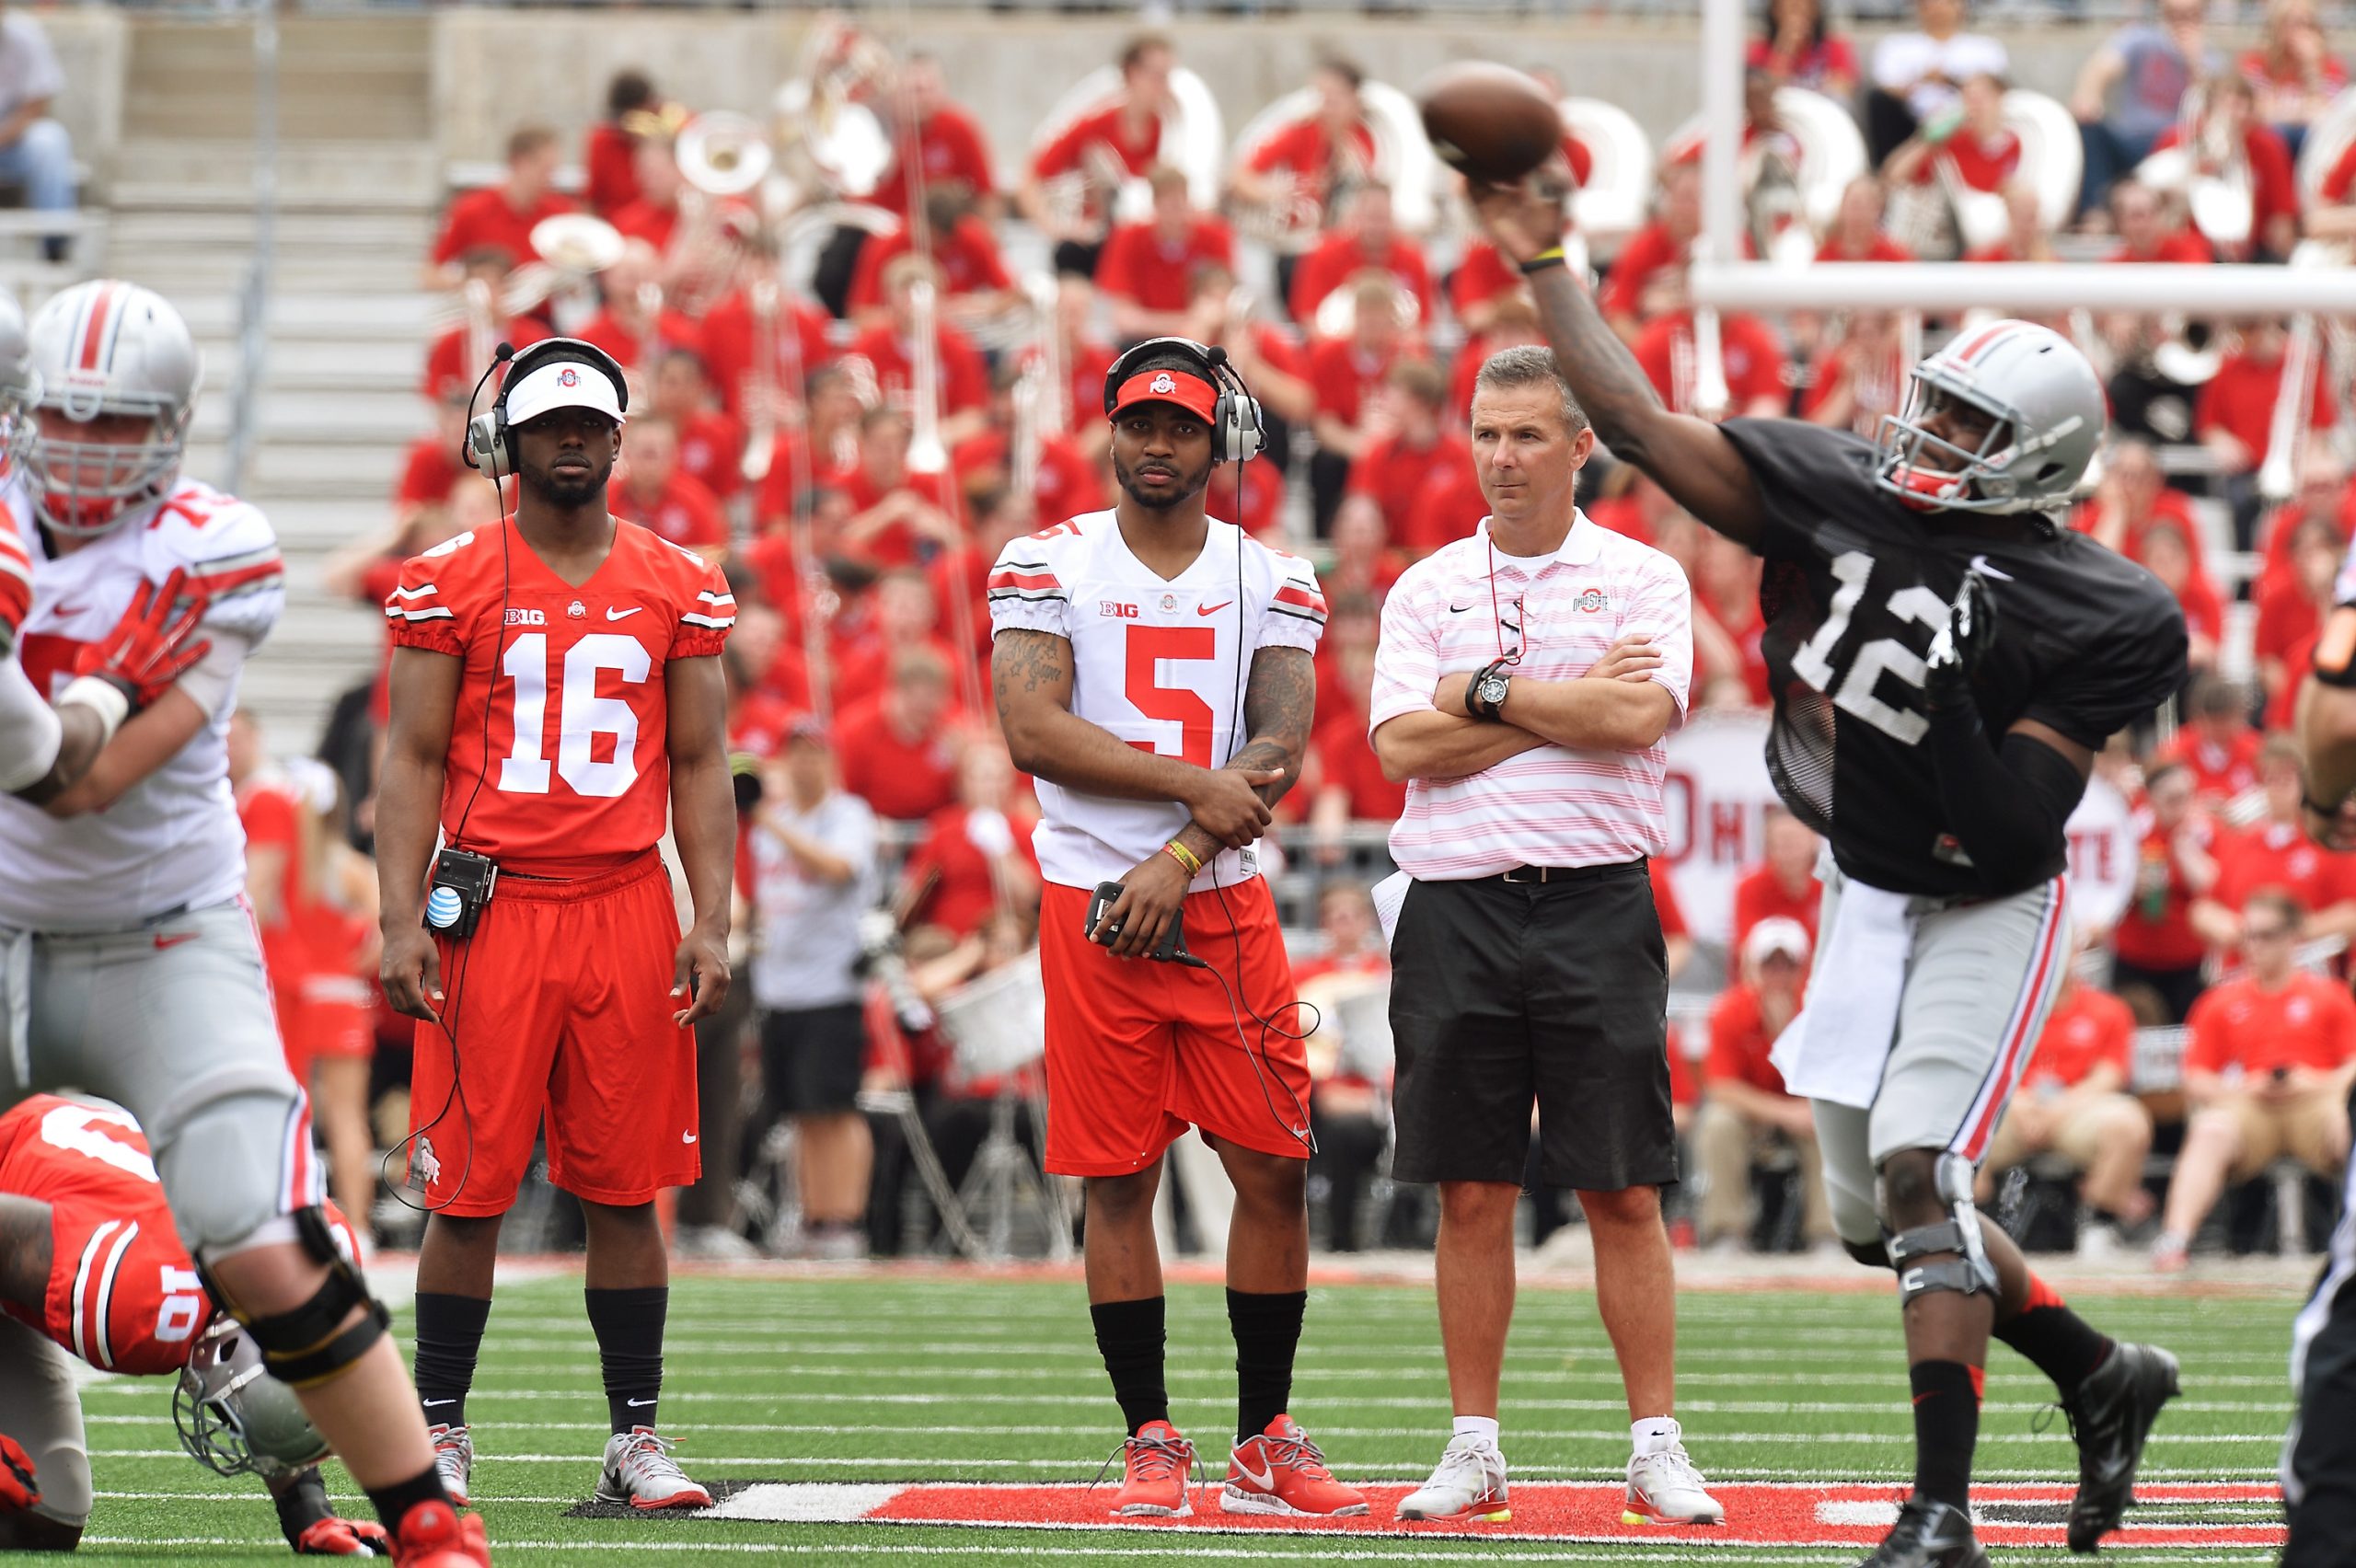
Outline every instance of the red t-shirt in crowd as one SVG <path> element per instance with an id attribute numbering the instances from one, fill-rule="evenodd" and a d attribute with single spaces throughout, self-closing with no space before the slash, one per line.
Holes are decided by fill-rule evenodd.
<path id="1" fill-rule="evenodd" d="M 892 731 L 884 709 L 884 693 L 854 700 L 838 712 L 835 729 L 835 744 L 842 788 L 866 801 L 878 816 L 901 821 L 921 821 L 954 802 L 956 757 L 944 737 L 936 731 L 909 743 Z"/>
<path id="2" fill-rule="evenodd" d="M 1388 435 L 1367 445 L 1350 466 L 1347 492 L 1370 496 L 1381 506 L 1391 541 L 1419 556 L 1432 552 L 1456 535 L 1427 538 L 1419 532 L 1418 502 L 1433 474 L 1453 470 L 1471 472 L 1473 462 L 1469 445 L 1462 437 L 1442 430 L 1430 445 L 1419 448 L 1408 444 L 1403 434 Z"/>
<path id="3" fill-rule="evenodd" d="M 2162 753 L 2160 760 L 2184 764 L 2194 777 L 2197 793 L 2223 801 L 2238 794 L 2258 782 L 2257 760 L 2263 740 L 2258 732 L 2246 725 L 2237 729 L 2224 744 L 2215 744 L 2189 726 L 2181 729 Z"/>
<path id="4" fill-rule="evenodd" d="M 611 491 L 614 514 L 640 524 L 670 542 L 690 548 L 726 544 L 728 536 L 727 521 L 719 501 L 706 486 L 681 468 L 675 470 L 660 493 L 652 500 L 641 502 L 627 485 L 615 485 Z"/>
<path id="5" fill-rule="evenodd" d="M 1319 339 L 1310 346 L 1307 377 L 1316 395 L 1316 412 L 1331 415 L 1354 427 L 1358 423 L 1364 399 L 1380 388 L 1402 350 L 1396 347 L 1385 353 L 1362 352 L 1350 337 Z"/>
<path id="6" fill-rule="evenodd" d="M 1958 179 L 1968 188 L 1988 193 L 2001 192 L 2017 172 L 2022 152 L 2019 137 L 2009 130 L 2001 130 L 1983 141 L 1966 131 L 1958 133 L 1918 165 L 1911 182 L 1915 185 L 1928 185 L 1937 179 L 1938 153 L 1943 151 L 1954 167 Z"/>
<path id="7" fill-rule="evenodd" d="M 1796 920 L 1807 931 L 1812 951 L 1817 937 L 1822 894 L 1821 884 L 1811 875 L 1799 895 L 1788 894 L 1770 865 L 1761 863 L 1750 869 L 1736 882 L 1729 950 L 1738 954 L 1750 930 L 1763 919 L 1775 916 Z"/>
<path id="8" fill-rule="evenodd" d="M 1656 905 L 1657 914 L 1665 940 L 1685 937 L 1690 934 L 1690 928 L 1683 915 L 1666 860 L 1658 857 L 1650 857 L 1647 861 L 1648 881 Z"/>
<path id="9" fill-rule="evenodd" d="M 421 390 L 428 399 L 438 401 L 453 387 L 462 391 L 471 390 L 489 365 L 469 363 L 469 330 L 462 325 L 440 335 L 429 348 Z M 492 341 L 504 341 L 517 350 L 552 336 L 548 327 L 530 317 L 515 317 L 499 325 Z M 477 411 L 486 408 L 504 380 L 503 367 L 484 383 Z"/>
<path id="10" fill-rule="evenodd" d="M 1247 534 L 1265 542 L 1275 542 L 1271 536 L 1280 525 L 1284 482 L 1278 471 L 1267 461 L 1253 461 L 1239 466 L 1231 463 L 1216 465 L 1205 491 L 1206 511 L 1212 519 L 1240 525 Z"/>
<path id="11" fill-rule="evenodd" d="M 1462 465 L 1437 467 L 1428 473 L 1414 504 L 1407 536 L 1415 542 L 1395 541 L 1416 554 L 1426 554 L 1450 541 L 1472 536 L 1489 510 L 1470 461 Z"/>
<path id="12" fill-rule="evenodd" d="M 2219 429 L 2235 437 L 2249 453 L 2252 467 L 2262 461 L 2269 446 L 2275 406 L 2281 395 L 2284 362 L 2278 358 L 2272 364 L 2259 364 L 2245 354 L 2223 355 L 2214 375 L 2201 386 L 2196 401 L 2194 423 L 2195 434 L 2203 435 Z M 2317 356 L 2307 406 L 2311 428 L 2327 430 L 2336 422 L 2336 406 L 2328 386 L 2322 357 Z"/>
<path id="13" fill-rule="evenodd" d="M 887 487 L 872 476 L 863 467 L 853 467 L 826 477 L 826 487 L 842 491 L 849 501 L 854 517 L 871 509 L 891 494 L 908 490 L 953 516 L 958 515 L 950 474 L 905 474 L 899 483 Z M 860 544 L 846 544 L 844 550 L 879 566 L 914 565 L 918 558 L 918 536 L 904 524 L 895 524 Z"/>
<path id="14" fill-rule="evenodd" d="M 723 501 L 743 487 L 743 460 L 746 437 L 741 423 L 723 412 L 707 408 L 682 423 L 678 431 L 679 467 Z"/>
<path id="15" fill-rule="evenodd" d="M 1034 488 L 1037 518 L 1046 523 L 1102 509 L 1108 503 L 1102 476 L 1069 435 L 1043 434 L 1039 443 Z M 952 454 L 952 466 L 963 482 L 970 484 L 975 475 L 995 472 L 1003 478 L 1011 477 L 1011 436 L 1006 431 L 987 429 L 958 445 Z"/>
<path id="16" fill-rule="evenodd" d="M 1728 312 L 1720 317 L 1720 358 L 1733 411 L 1739 412 L 1756 398 L 1787 398 L 1784 349 L 1773 330 L 1756 316 Z M 1663 399 L 1676 411 L 1691 413 L 1695 388 L 1692 347 L 1693 340 L 1691 313 L 1679 310 L 1648 320 L 1634 346 L 1634 353 Z"/>
<path id="17" fill-rule="evenodd" d="M 1121 106 L 1115 104 L 1079 119 L 1033 156 L 1033 174 L 1043 179 L 1082 169 L 1091 146 L 1100 144 L 1114 152 L 1126 174 L 1143 175 L 1159 155 L 1162 128 L 1158 119 L 1150 118 L 1132 135 Z"/>
<path id="18" fill-rule="evenodd" d="M 1405 783 L 1388 780 L 1368 738 L 1364 716 L 1352 709 L 1340 712 L 1319 726 L 1311 741 L 1326 787 L 1346 790 L 1351 819 L 1395 823 L 1404 810 Z"/>
<path id="19" fill-rule="evenodd" d="M 453 199 L 431 254 L 435 264 L 450 263 L 477 249 L 494 248 L 506 251 L 516 265 L 530 261 L 537 256 L 530 240 L 531 230 L 543 219 L 576 210 L 573 203 L 560 192 L 549 191 L 528 209 L 520 212 L 508 202 L 506 189 L 502 184 L 462 192 Z"/>
<path id="20" fill-rule="evenodd" d="M 676 350 L 697 351 L 702 340 L 705 329 L 700 322 L 678 311 L 666 308 L 659 312 L 648 330 L 642 333 L 628 329 L 609 309 L 601 311 L 575 334 L 615 358 L 629 372 L 651 372 L 664 354 Z"/>
<path id="21" fill-rule="evenodd" d="M 1394 236 L 1381 255 L 1369 255 L 1361 248 L 1357 236 L 1338 231 L 1329 234 L 1299 259 L 1294 274 L 1289 307 L 1295 322 L 1310 331 L 1317 310 L 1326 296 L 1360 271 L 1373 269 L 1387 271 L 1417 298 L 1422 319 L 1428 322 L 1433 309 L 1433 291 L 1428 264 L 1419 246 L 1403 236 Z"/>
<path id="22" fill-rule="evenodd" d="M 917 905 L 911 921 L 939 925 L 961 939 L 978 929 L 993 912 L 998 897 L 989 858 L 973 843 L 969 830 L 971 813 L 964 805 L 952 805 L 933 813 L 928 821 L 928 833 L 910 855 L 904 875 L 909 885 L 921 885 L 930 874 L 939 873 L 931 893 Z M 1037 872 L 1036 855 L 1032 844 L 1032 821 L 1009 817 L 1017 852 Z"/>
<path id="23" fill-rule="evenodd" d="M 2183 1062 L 2186 1069 L 2219 1073 L 2239 1066 L 2246 1079 L 2267 1075 L 2278 1067 L 2302 1066 L 2324 1072 L 2338 1067 L 2356 1053 L 2356 1002 L 2344 986 L 2305 971 L 2294 971 L 2280 991 L 2267 992 L 2249 975 L 2226 981 L 2205 992 L 2192 1007 L 2186 1021 L 2192 1036 Z"/>
<path id="24" fill-rule="evenodd" d="M 1151 221 L 1118 225 L 1112 231 L 1100 256 L 1095 275 L 1096 286 L 1103 293 L 1154 311 L 1180 311 L 1189 303 L 1191 278 L 1196 267 L 1208 262 L 1233 271 L 1233 237 L 1227 223 L 1212 215 L 1199 215 L 1191 222 L 1187 233 L 1174 244 L 1164 239 Z"/>
<path id="25" fill-rule="evenodd" d="M 447 442 L 433 434 L 418 438 L 409 446 L 394 495 L 397 503 L 404 507 L 445 503 L 461 478 L 468 474 Z M 380 603 L 382 594 L 370 596 Z"/>
<path id="26" fill-rule="evenodd" d="M 981 354 L 963 333 L 944 323 L 936 329 L 937 360 L 940 369 L 941 412 L 943 417 L 986 406 L 988 393 L 987 373 Z M 848 352 L 866 359 L 875 374 L 878 387 L 886 401 L 904 408 L 909 407 L 914 381 L 914 340 L 902 340 L 887 321 L 866 329 L 854 340 Z"/>
<path id="27" fill-rule="evenodd" d="M 2118 1069 L 2123 1086 L 2131 1073 L 2134 1017 L 2128 1006 L 2116 996 L 2078 983 L 2053 1008 L 2023 1075 L 2023 1088 L 2032 1090 L 2046 1084 L 2063 1090 L 2082 1083 L 2096 1066 L 2108 1063 Z"/>
<path id="28" fill-rule="evenodd" d="M 2187 496 L 2179 490 L 2164 487 L 2157 494 L 2148 517 L 2139 524 L 2129 525 L 2120 541 L 2120 553 L 2140 563 L 2143 560 L 2146 536 L 2155 528 L 2171 526 L 2182 536 L 2199 575 L 2207 575 L 2200 529 Z M 2070 525 L 2080 532 L 2096 533 L 2103 518 L 2102 502 L 2091 498 L 2070 516 Z"/>
<path id="29" fill-rule="evenodd" d="M 955 296 L 1008 289 L 1013 285 L 994 235 L 978 216 L 964 216 L 947 235 L 934 233 L 932 257 L 941 270 L 945 295 Z M 861 247 L 847 304 L 852 313 L 881 309 L 884 304 L 883 273 L 891 261 L 915 251 L 912 232 L 905 225 L 888 236 L 871 236 Z"/>
<path id="30" fill-rule="evenodd" d="M 1675 239 L 1663 223 L 1656 220 L 1639 230 L 1621 248 L 1595 297 L 1598 309 L 1607 315 L 1639 316 L 1645 288 L 1662 268 L 1684 264 L 1688 243 Z"/>
<path id="31" fill-rule="evenodd" d="M 715 303 L 703 317 L 701 350 L 709 380 L 725 412 L 743 418 L 742 398 L 745 383 L 756 372 L 769 373 L 756 357 L 756 317 L 747 291 L 739 288 Z M 827 337 L 828 316 L 810 302 L 800 298 L 780 297 L 776 313 L 775 373 L 782 388 L 790 393 L 794 384 L 790 360 L 798 354 L 803 376 L 837 357 Z"/>
<path id="32" fill-rule="evenodd" d="M 676 203 L 663 204 L 642 196 L 613 214 L 610 222 L 625 237 L 642 240 L 659 255 L 667 252 L 681 219 L 680 210 Z"/>
<path id="33" fill-rule="evenodd" d="M 2124 244 L 2102 259 L 2108 263 L 2135 262 L 2196 264 L 2214 262 L 2214 253 L 2205 237 L 2191 228 L 2185 227 L 2165 236 L 2151 253 L 2136 253 Z"/>
<path id="34" fill-rule="evenodd" d="M 2321 624 L 2319 608 L 2296 581 L 2280 581 L 2266 584 L 2262 580 L 2258 594 L 2258 610 L 2253 651 L 2256 657 L 2287 661 L 2292 648 L 2317 636 Z"/>
<path id="35" fill-rule="evenodd" d="M 2312 843 L 2296 825 L 2263 820 L 2245 831 L 2226 837 L 2215 849 L 2220 870 L 2208 896 L 2239 913 L 2251 895 L 2263 889 L 2277 888 L 2292 894 L 2309 913 L 2324 909 L 2356 895 L 2356 855 L 2335 853 Z"/>
<path id="36" fill-rule="evenodd" d="M 2299 217 L 2300 202 L 2292 161 L 2286 142 L 2271 126 L 2254 121 L 2245 126 L 2243 133 L 2244 158 L 2248 172 L 2253 236 L 2262 232 L 2266 225 L 2277 216 Z M 2154 153 L 2185 144 L 2184 127 L 2180 124 L 2165 130 L 2152 146 Z"/>
<path id="37" fill-rule="evenodd" d="M 1819 261 L 1900 262 L 1913 260 L 1912 253 L 1888 235 L 1877 232 L 1872 236 L 1865 252 L 1854 255 L 1842 248 L 1836 237 L 1829 236 L 1820 243 L 1816 259 Z"/>
<path id="38" fill-rule="evenodd" d="M 1488 241 L 1476 239 L 1467 244 L 1458 266 L 1448 279 L 1448 293 L 1451 309 L 1461 319 L 1470 308 L 1516 292 L 1523 282 L 1522 275 Z"/>
<path id="39" fill-rule="evenodd" d="M 1334 171 L 1336 149 L 1322 121 L 1312 114 L 1288 123 L 1263 141 L 1246 161 L 1247 168 L 1264 174 L 1281 167 L 1308 179 L 1322 200 L 1329 187 Z M 1350 126 L 1349 141 L 1362 167 L 1370 167 L 1376 156 L 1376 143 L 1371 130 L 1361 121 Z"/>
<path id="40" fill-rule="evenodd" d="M 1710 1082 L 1740 1081 L 1769 1093 L 1787 1093 L 1782 1076 L 1768 1057 L 1774 1040 L 1768 1033 L 1762 1000 L 1756 987 L 1739 982 L 1724 991 L 1713 1006 L 1709 1022 L 1710 1043 L 1705 1064 L 1705 1079 Z"/>
<path id="41" fill-rule="evenodd" d="M 990 194 L 995 185 L 987 141 L 973 119 L 960 108 L 944 105 L 916 127 L 917 156 L 929 187 L 954 181 L 967 185 L 976 197 Z M 868 201 L 904 217 L 909 213 L 909 170 L 896 156 Z"/>
<path id="42" fill-rule="evenodd" d="M 2141 968 L 2156 971 L 2182 970 L 2199 965 L 2208 953 L 2205 942 L 2190 925 L 2189 913 L 2193 895 L 2169 849 L 2169 835 L 2154 825 L 2147 825 L 2138 845 L 2141 865 L 2165 864 L 2166 879 L 2154 913 L 2140 890 L 2131 898 L 2114 929 L 2113 945 L 2118 958 Z M 2213 853 L 2219 835 L 2213 824 L 2204 817 L 2189 827 L 2198 843 Z"/>
<path id="43" fill-rule="evenodd" d="M 639 140 L 612 122 L 600 122 L 588 129 L 584 148 L 585 194 L 591 212 L 610 221 L 616 213 L 640 199 L 641 194 L 634 166 Z"/>

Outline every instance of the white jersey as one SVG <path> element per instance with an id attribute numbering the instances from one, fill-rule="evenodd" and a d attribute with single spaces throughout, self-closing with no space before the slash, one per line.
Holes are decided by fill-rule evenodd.
<path id="1" fill-rule="evenodd" d="M 34 929 L 84 929 L 132 925 L 166 912 L 228 901 L 245 887 L 244 840 L 226 773 L 225 739 L 233 700 L 224 699 L 206 726 L 179 753 L 104 811 L 60 820 L 18 799 L 0 799 L 0 926 Z M 183 477 L 162 501 L 134 509 L 120 525 L 66 555 L 51 554 L 20 493 L 11 489 L 0 525 L 17 531 L 33 563 L 34 600 L 19 638 L 18 658 L 36 689 L 52 701 L 71 679 L 73 663 L 84 648 L 105 638 L 126 611 L 141 579 L 158 583 L 180 568 L 212 597 L 201 631 L 214 642 L 212 660 L 244 657 L 263 640 L 284 607 L 283 571 L 272 530 L 258 509 Z"/>
<path id="2" fill-rule="evenodd" d="M 1086 514 L 1005 546 L 987 582 L 993 633 L 1029 628 L 1065 638 L 1075 651 L 1071 711 L 1133 746 L 1207 767 L 1220 767 L 1243 742 L 1239 710 L 1250 655 L 1265 646 L 1314 650 L 1325 623 L 1325 604 L 1309 563 L 1253 540 L 1233 525 L 1213 523 L 1202 552 L 1176 579 L 1163 580 L 1135 558 L 1110 510 Z M 1089 888 L 1124 876 L 1186 826 L 1190 813 L 1175 801 L 1130 801 L 1087 794 L 1040 779 L 1036 786 L 1043 814 L 1034 838 L 1044 878 L 1060 885 Z M 1252 852 L 1227 850 L 1195 881 L 1194 892 L 1246 880 L 1258 870 Z"/>

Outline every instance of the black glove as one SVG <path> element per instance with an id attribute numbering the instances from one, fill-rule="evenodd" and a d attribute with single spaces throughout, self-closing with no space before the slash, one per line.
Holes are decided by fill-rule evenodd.
<path id="1" fill-rule="evenodd" d="M 1951 604 L 1946 624 L 1936 632 L 1926 656 L 1925 697 L 1928 708 L 1935 712 L 1970 704 L 1970 681 L 1995 639 L 1997 614 L 1993 592 L 1985 575 L 1975 566 L 1968 569 Z"/>

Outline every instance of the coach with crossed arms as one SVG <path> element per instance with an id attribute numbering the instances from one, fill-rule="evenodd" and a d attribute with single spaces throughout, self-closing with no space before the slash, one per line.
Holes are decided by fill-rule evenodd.
<path id="1" fill-rule="evenodd" d="M 1392 929 L 1392 1026 L 1397 1052 L 1395 1178 L 1439 1184 L 1437 1291 L 1455 1417 L 1453 1435 L 1429 1482 L 1400 1504 L 1401 1517 L 1509 1516 L 1497 1419 L 1500 1376 L 1515 1291 L 1514 1224 L 1536 1101 L 1542 1181 L 1576 1190 L 1593 1235 L 1599 1307 L 1620 1364 L 1633 1423 L 1625 1510 L 1628 1523 L 1715 1523 L 1723 1514 L 1684 1454 L 1673 1410 L 1675 1284 L 1657 1188 L 1678 1175 L 1665 1047 L 1667 965 L 1646 861 L 1664 848 L 1663 737 L 1684 715 L 1692 663 L 1689 585 L 1670 558 L 1591 523 L 1575 505 L 1576 477 L 1594 449 L 1594 434 L 1545 347 L 1517 347 L 1488 358 L 1477 377 L 1470 427 L 1477 478 L 1491 512 L 1477 530 L 1409 569 L 1385 606 L 1370 713 L 1371 741 L 1387 776 L 1409 787 L 1390 846 L 1405 882 Z"/>

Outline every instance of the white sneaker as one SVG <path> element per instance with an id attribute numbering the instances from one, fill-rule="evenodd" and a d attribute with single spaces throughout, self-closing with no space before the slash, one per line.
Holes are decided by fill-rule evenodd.
<path id="1" fill-rule="evenodd" d="M 1674 1433 L 1669 1448 L 1631 1458 L 1628 1468 L 1623 1523 L 1628 1525 L 1657 1524 L 1662 1525 L 1723 1524 L 1724 1509 L 1704 1489 L 1704 1482 Z"/>
<path id="2" fill-rule="evenodd" d="M 474 1455 L 469 1431 L 466 1425 L 435 1424 L 430 1427 L 429 1437 L 433 1448 L 435 1470 L 451 1502 L 459 1506 L 468 1506 L 471 1465 Z"/>
<path id="3" fill-rule="evenodd" d="M 1467 1517 L 1492 1524 L 1510 1520 L 1507 1465 L 1497 1446 L 1480 1437 L 1461 1435 L 1451 1438 L 1428 1482 L 1402 1500 L 1396 1511 L 1399 1519 L 1418 1520 Z"/>
<path id="4" fill-rule="evenodd" d="M 759 1249 L 733 1229 L 718 1226 L 681 1227 L 674 1239 L 672 1251 L 679 1258 L 704 1261 L 746 1262 L 759 1260 L 763 1255 Z"/>
<path id="5" fill-rule="evenodd" d="M 713 1502 L 708 1492 L 687 1477 L 669 1455 L 676 1444 L 643 1425 L 612 1436 L 604 1449 L 603 1470 L 595 1500 L 609 1504 L 627 1503 L 637 1509 L 651 1510 L 678 1507 L 710 1507 Z"/>

